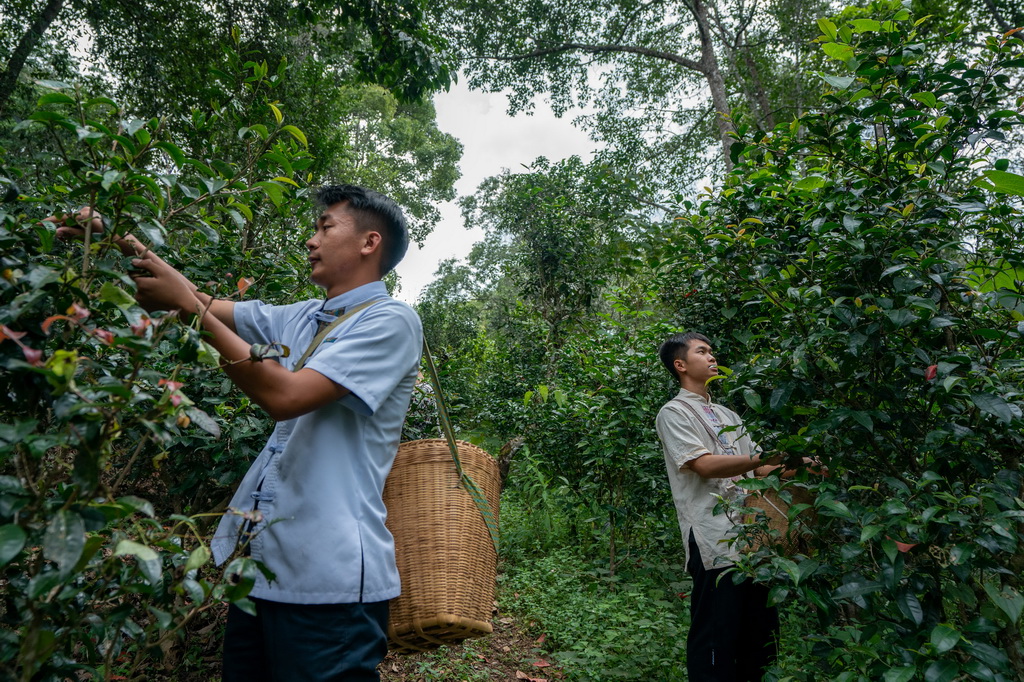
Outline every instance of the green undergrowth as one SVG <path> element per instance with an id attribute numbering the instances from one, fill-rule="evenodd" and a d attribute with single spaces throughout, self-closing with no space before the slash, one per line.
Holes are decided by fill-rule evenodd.
<path id="1" fill-rule="evenodd" d="M 502 502 L 503 547 L 499 586 L 500 609 L 525 623 L 549 660 L 563 669 L 568 680 L 592 681 L 617 680 L 687 680 L 685 644 L 690 622 L 689 602 L 691 583 L 685 569 L 681 543 L 647 547 L 641 559 L 624 560 L 613 575 L 608 572 L 602 555 L 567 537 L 572 524 L 555 505 L 540 505 L 515 491 L 507 491 Z M 764 677 L 769 682 L 793 682 L 813 679 L 816 662 L 813 637 L 807 638 L 807 624 L 817 619 L 811 607 L 793 600 L 781 605 L 780 655 L 775 668 Z"/>
<path id="2" fill-rule="evenodd" d="M 554 517 L 540 526 L 558 534 L 567 524 L 550 510 L 526 506 L 513 494 L 503 499 L 503 560 L 499 582 L 499 599 L 503 610 L 523 619 L 538 638 L 544 634 L 543 645 L 553 662 L 563 668 L 569 680 L 685 680 L 685 639 L 689 618 L 685 602 L 690 585 L 678 555 L 672 562 L 662 559 L 625 560 L 612 576 L 601 558 L 586 555 L 578 542 L 547 543 L 544 536 L 530 533 L 538 528 L 538 515 L 550 514 Z"/>

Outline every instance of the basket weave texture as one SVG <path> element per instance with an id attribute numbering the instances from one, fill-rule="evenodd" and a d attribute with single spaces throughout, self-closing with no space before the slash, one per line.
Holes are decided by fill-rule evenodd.
<path id="1" fill-rule="evenodd" d="M 384 489 L 383 498 L 388 510 L 387 525 L 395 539 L 397 562 L 402 584 L 402 594 L 390 602 L 389 648 L 400 653 L 425 650 L 492 633 L 491 619 L 495 594 L 497 553 L 481 513 L 460 481 L 447 441 L 442 438 L 402 442 Z M 462 467 L 486 498 L 497 521 L 500 489 L 498 464 L 487 452 L 467 442 L 457 441 Z"/>
<path id="2" fill-rule="evenodd" d="M 755 508 L 767 517 L 770 534 L 767 538 L 764 534 L 755 536 L 751 545 L 752 551 L 767 545 L 775 545 L 782 554 L 789 555 L 806 552 L 808 528 L 816 522 L 816 514 L 813 507 L 814 495 L 805 488 L 792 486 L 787 488 L 791 495 L 791 503 L 786 502 L 780 498 L 777 491 L 770 489 L 751 494 L 745 501 L 745 506 Z M 806 503 L 812 506 L 797 513 L 795 523 L 791 525 L 789 518 L 790 507 Z"/>

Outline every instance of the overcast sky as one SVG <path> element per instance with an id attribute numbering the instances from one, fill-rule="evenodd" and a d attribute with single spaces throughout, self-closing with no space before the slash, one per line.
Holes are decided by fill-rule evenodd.
<path id="1" fill-rule="evenodd" d="M 560 119 L 555 117 L 544 102 L 538 102 L 533 115 L 521 114 L 513 118 L 507 115 L 507 100 L 504 95 L 472 92 L 461 83 L 454 86 L 450 92 L 437 95 L 435 99 L 438 127 L 457 138 L 463 145 L 463 155 L 459 165 L 462 176 L 455 186 L 458 196 L 472 194 L 481 181 L 507 168 L 515 172 L 542 155 L 553 161 L 576 155 L 588 160 L 595 145 L 584 132 L 573 127 L 571 114 Z M 466 230 L 456 202 L 449 202 L 440 206 L 441 220 L 421 250 L 412 245 L 406 257 L 396 270 L 401 278 L 401 288 L 396 297 L 414 304 L 423 287 L 430 282 L 439 262 L 450 257 L 465 258 L 473 244 L 483 238 L 482 230 Z"/>

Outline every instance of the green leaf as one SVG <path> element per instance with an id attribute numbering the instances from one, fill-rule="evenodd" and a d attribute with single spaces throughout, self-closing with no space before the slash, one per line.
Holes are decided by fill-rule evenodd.
<path id="1" fill-rule="evenodd" d="M 1006 615 L 1009 620 L 1011 625 L 1016 625 L 1019 621 L 1024 610 L 1024 597 L 1015 588 L 1010 585 L 1005 585 L 1001 587 L 991 582 L 984 583 L 984 589 L 993 603 Z"/>
<path id="2" fill-rule="evenodd" d="M 820 76 L 824 81 L 838 90 L 844 90 L 850 87 L 856 80 L 856 76 L 835 76 L 824 74 L 820 74 Z"/>
<path id="3" fill-rule="evenodd" d="M 979 680 L 983 682 L 1005 682 L 1006 677 L 997 677 L 991 668 L 976 660 L 971 660 L 964 665 L 963 672 L 970 676 L 972 679 Z"/>
<path id="4" fill-rule="evenodd" d="M 272 343 L 268 344 L 253 344 L 250 348 L 250 359 L 255 362 L 259 362 L 265 359 L 278 358 L 286 358 L 290 356 L 290 348 L 280 343 Z"/>
<path id="5" fill-rule="evenodd" d="M 873 525 L 868 525 L 862 529 L 860 542 L 863 544 L 874 537 L 883 530 L 883 526 Z"/>
<path id="6" fill-rule="evenodd" d="M 823 509 L 832 512 L 827 515 L 843 518 L 852 521 L 856 519 L 847 506 L 843 502 L 826 498 L 820 498 L 816 501 L 816 505 L 819 509 Z"/>
<path id="7" fill-rule="evenodd" d="M 131 555 L 136 557 L 143 561 L 158 561 L 159 557 L 156 551 L 150 547 L 131 540 L 124 539 L 120 541 L 115 549 L 114 556 L 120 556 Z"/>
<path id="8" fill-rule="evenodd" d="M 873 433 L 873 420 L 869 413 L 861 411 L 850 411 L 850 416 L 868 431 Z"/>
<path id="9" fill-rule="evenodd" d="M 902 667 L 900 668 L 892 668 L 884 673 L 882 680 L 885 682 L 910 682 L 914 677 L 917 671 L 915 667 Z"/>
<path id="10" fill-rule="evenodd" d="M 828 57 L 840 61 L 845 62 L 852 58 L 854 54 L 853 46 L 832 42 L 823 44 L 823 50 Z"/>
<path id="11" fill-rule="evenodd" d="M 930 108 L 936 108 L 938 105 L 938 101 L 934 94 L 930 92 L 913 93 L 910 98 L 925 105 Z"/>
<path id="12" fill-rule="evenodd" d="M 40 97 L 37 103 L 38 106 L 42 106 L 50 104 L 74 104 L 76 100 L 68 95 L 60 92 L 51 92 Z"/>
<path id="13" fill-rule="evenodd" d="M 992 184 L 997 192 L 1012 194 L 1019 196 L 1024 196 L 1024 176 L 1004 171 L 994 170 L 983 171 L 983 175 L 992 182 Z"/>
<path id="14" fill-rule="evenodd" d="M 985 664 L 1000 669 L 1004 669 L 1009 665 L 1009 660 L 1006 654 L 1001 650 L 990 644 L 983 642 L 968 641 L 964 643 L 963 648 L 966 651 L 973 657 Z"/>
<path id="15" fill-rule="evenodd" d="M 825 179 L 819 176 L 810 176 L 799 181 L 795 184 L 795 188 L 799 190 L 815 190 L 825 185 Z"/>
<path id="16" fill-rule="evenodd" d="M 971 396 L 973 402 L 981 411 L 992 415 L 996 417 L 1001 421 L 1008 424 L 1013 420 L 1013 412 L 1007 402 L 1000 396 L 987 393 L 976 393 Z"/>
<path id="17" fill-rule="evenodd" d="M 144 234 L 148 238 L 151 243 L 158 247 L 165 245 L 164 227 L 155 221 L 147 220 L 138 222 L 138 227 Z"/>
<path id="18" fill-rule="evenodd" d="M 879 591 L 882 587 L 881 583 L 874 581 L 852 581 L 842 585 L 834 591 L 834 596 L 838 599 L 847 599 L 864 596 Z"/>
<path id="19" fill-rule="evenodd" d="M 770 397 L 769 406 L 772 411 L 777 411 L 782 407 L 787 404 L 792 394 L 794 388 L 792 383 L 788 383 L 773 390 L 773 391 Z"/>
<path id="20" fill-rule="evenodd" d="M 959 673 L 959 667 L 956 663 L 949 661 L 934 661 L 925 669 L 925 682 L 952 682 Z"/>
<path id="21" fill-rule="evenodd" d="M 130 307 L 135 305 L 135 299 L 129 294 L 117 286 L 111 281 L 107 281 L 102 286 L 99 292 L 99 296 L 100 300 L 113 304 L 122 309 Z"/>
<path id="22" fill-rule="evenodd" d="M 743 396 L 744 400 L 750 408 L 756 411 L 761 409 L 762 403 L 761 396 L 751 389 L 745 389 L 743 392 Z"/>
<path id="23" fill-rule="evenodd" d="M 876 32 L 882 30 L 881 22 L 871 19 L 854 19 L 849 22 L 852 27 L 855 31 L 860 33 L 869 32 Z"/>
<path id="24" fill-rule="evenodd" d="M 932 645 L 938 654 L 945 653 L 954 647 L 960 640 L 961 636 L 960 632 L 944 624 L 939 624 L 931 631 L 930 640 Z"/>
<path id="25" fill-rule="evenodd" d="M 76 512 L 66 509 L 62 509 L 53 517 L 48 525 L 43 538 L 43 557 L 56 563 L 62 575 L 67 575 L 77 562 L 85 546 L 85 530 L 83 518 Z"/>
<path id="26" fill-rule="evenodd" d="M 15 524 L 8 524 L 0 527 L 0 567 L 7 565 L 20 553 L 27 541 L 27 536 L 24 530 L 19 526 Z"/>
<path id="27" fill-rule="evenodd" d="M 814 573 L 820 567 L 820 562 L 814 559 L 805 559 L 798 564 L 797 571 L 793 574 L 795 586 L 798 586 L 805 579 Z"/>
<path id="28" fill-rule="evenodd" d="M 826 18 L 817 18 L 817 24 L 824 35 L 834 42 L 838 36 L 836 25 L 830 20 Z"/>
<path id="29" fill-rule="evenodd" d="M 194 424 L 203 430 L 217 438 L 221 436 L 221 430 L 219 424 L 209 416 L 206 412 L 194 407 L 188 407 L 185 411 Z"/>
<path id="30" fill-rule="evenodd" d="M 284 190 L 280 184 L 270 181 L 263 181 L 254 183 L 254 186 L 259 187 L 264 190 L 264 191 L 274 205 L 278 207 L 280 206 L 284 199 Z"/>
<path id="31" fill-rule="evenodd" d="M 184 568 L 184 572 L 186 573 L 204 566 L 210 560 L 211 554 L 209 549 L 204 545 L 200 545 L 191 552 Z"/>
<path id="32" fill-rule="evenodd" d="M 899 594 L 896 600 L 896 603 L 901 613 L 916 625 L 920 626 L 923 622 L 924 615 L 922 606 L 916 595 L 908 589 Z"/>
<path id="33" fill-rule="evenodd" d="M 305 134 L 299 129 L 293 125 L 287 125 L 282 127 L 282 130 L 289 133 L 305 147 L 308 147 L 308 143 Z"/>
<path id="34" fill-rule="evenodd" d="M 160 149 L 164 150 L 172 159 L 176 166 L 181 167 L 186 163 L 186 157 L 184 153 L 180 148 L 173 144 L 168 142 L 158 142 L 155 146 Z"/>
<path id="35" fill-rule="evenodd" d="M 911 310 L 904 308 L 899 308 L 894 310 L 886 311 L 886 315 L 897 329 L 908 326 L 919 318 Z"/>
<path id="36" fill-rule="evenodd" d="M 170 613 L 148 605 L 147 610 L 154 615 L 161 630 L 166 630 L 172 627 L 173 619 Z"/>
<path id="37" fill-rule="evenodd" d="M 118 498 L 117 502 L 132 512 L 138 512 L 150 518 L 155 516 L 154 508 L 150 502 L 144 499 L 134 496 L 126 496 Z"/>
<path id="38" fill-rule="evenodd" d="M 200 342 L 197 357 L 199 363 L 215 368 L 219 367 L 221 355 L 214 347 L 204 340 Z"/>
<path id="39" fill-rule="evenodd" d="M 107 97 L 101 97 L 95 97 L 91 98 L 84 103 L 84 107 L 88 108 L 101 105 L 108 106 L 116 110 L 119 106 L 114 101 Z"/>

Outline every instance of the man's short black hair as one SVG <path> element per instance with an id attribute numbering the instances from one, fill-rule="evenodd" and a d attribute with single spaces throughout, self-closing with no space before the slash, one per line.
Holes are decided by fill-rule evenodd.
<path id="1" fill-rule="evenodd" d="M 328 208 L 342 202 L 346 202 L 356 219 L 356 226 L 363 231 L 376 230 L 382 234 L 381 276 L 386 275 L 403 259 L 408 249 L 409 239 L 406 219 L 400 207 L 390 198 L 376 191 L 355 185 L 340 184 L 323 186 L 318 190 L 316 199 L 319 205 Z"/>
<path id="2" fill-rule="evenodd" d="M 711 345 L 710 339 L 704 335 L 698 332 L 687 332 L 673 335 L 666 340 L 659 348 L 659 355 L 662 362 L 674 379 L 679 380 L 679 376 L 674 366 L 675 359 L 684 359 L 688 351 L 690 342 L 697 340 Z"/>

